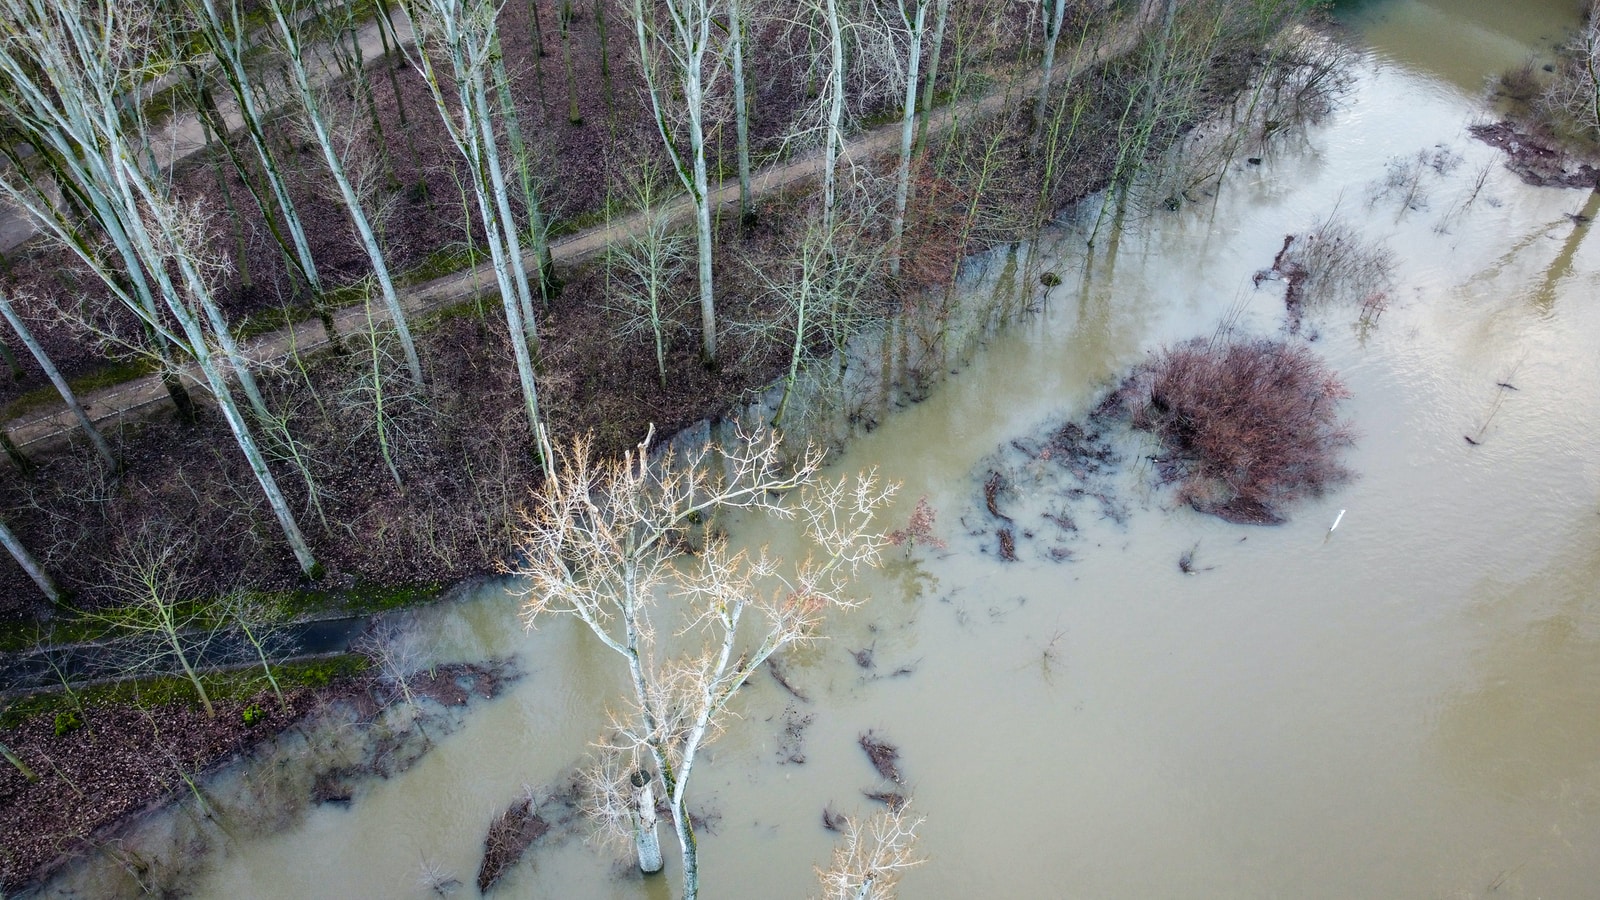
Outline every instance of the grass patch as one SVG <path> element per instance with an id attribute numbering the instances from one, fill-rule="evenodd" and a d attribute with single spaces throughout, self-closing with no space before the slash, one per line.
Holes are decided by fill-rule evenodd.
<path id="1" fill-rule="evenodd" d="M 422 262 L 397 277 L 397 285 L 412 286 L 423 284 L 444 276 L 464 271 L 480 263 L 487 262 L 490 258 L 487 250 L 478 250 L 459 243 L 445 246 L 428 255 Z"/>
<path id="2" fill-rule="evenodd" d="M 282 306 L 249 316 L 241 323 L 233 328 L 235 339 L 241 341 L 261 335 L 275 332 L 316 318 L 317 314 L 315 309 L 308 305 Z"/>
<path id="3" fill-rule="evenodd" d="M 435 583 L 397 586 L 358 583 L 349 589 L 302 589 L 294 591 L 254 594 L 249 598 L 271 612 L 275 621 L 280 623 L 319 617 L 372 615 L 425 604 L 438 596 L 443 586 Z M 102 619 L 78 615 L 59 616 L 46 630 L 21 621 L 0 622 L 0 652 L 19 652 L 51 646 L 61 646 L 123 636 L 117 626 Z M 193 621 L 198 630 L 227 627 L 232 623 L 223 612 L 222 597 L 205 597 L 176 604 L 175 615 L 180 619 Z"/>
<path id="4" fill-rule="evenodd" d="M 14 700 L 0 714 L 0 729 L 12 728 L 33 717 L 43 715 L 74 714 L 85 716 L 91 725 L 95 707 L 116 705 L 149 708 L 177 703 L 199 705 L 192 683 L 182 676 L 157 676 L 92 685 L 77 689 L 70 694 L 63 690 L 42 691 Z M 273 671 L 282 689 L 323 688 L 340 680 L 354 677 L 366 671 L 370 664 L 366 657 L 356 654 L 341 655 L 274 665 Z M 212 700 L 218 703 L 249 700 L 272 688 L 259 667 L 201 673 Z"/>
<path id="5" fill-rule="evenodd" d="M 84 375 L 69 379 L 69 386 L 80 397 L 107 387 L 135 380 L 157 371 L 157 365 L 151 360 L 142 357 L 133 359 L 110 361 L 106 366 Z M 30 411 L 61 404 L 60 395 L 53 385 L 46 384 L 21 395 L 5 406 L 4 414 L 7 419 L 14 419 Z"/>
<path id="6" fill-rule="evenodd" d="M 346 590 L 305 589 L 274 594 L 259 595 L 258 599 L 267 604 L 286 621 L 316 615 L 372 615 L 425 604 L 437 597 L 444 586 L 437 584 L 391 586 L 360 583 Z"/>

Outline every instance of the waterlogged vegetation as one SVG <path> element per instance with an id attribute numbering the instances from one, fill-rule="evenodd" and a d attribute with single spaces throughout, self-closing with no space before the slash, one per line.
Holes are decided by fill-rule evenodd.
<path id="1" fill-rule="evenodd" d="M 100 424 L 106 448 L 7 441 L 18 472 L 1 486 L 16 597 L 48 597 L 5 609 L 8 664 L 37 670 L 0 710 L 0 886 L 110 895 L 565 893 L 590 896 L 804 894 L 844 897 L 1039 895 L 1069 883 L 1100 897 L 1188 893 L 1240 896 L 1324 883 L 1335 893 L 1544 892 L 1593 881 L 1593 862 L 1504 823 L 1551 820 L 1568 836 L 1593 833 L 1584 750 L 1556 737 L 1519 750 L 1521 785 L 1562 770 L 1573 801 L 1484 799 L 1497 727 L 1450 684 L 1473 657 L 1458 615 L 1571 636 L 1553 654 L 1583 654 L 1593 617 L 1579 599 L 1505 608 L 1484 566 L 1549 556 L 1481 525 L 1456 548 L 1420 537 L 1573 475 L 1530 448 L 1571 444 L 1568 426 L 1542 416 L 1555 380 L 1585 377 L 1564 292 L 1587 267 L 1580 227 L 1499 175 L 1500 157 L 1460 136 L 1481 102 L 1385 69 L 1291 3 L 898 3 L 449 4 L 131 4 L 81 20 L 15 0 L 38 33 L 0 40 L 8 62 L 44 52 L 52 35 L 108 50 L 15 102 L 70 106 L 56 123 L 16 128 L 6 190 L 43 236 L 7 259 L 5 290 L 78 389 L 122 365 L 207 381 L 216 409 L 166 377 L 167 411 Z M 167 157 L 138 109 L 110 124 L 86 115 L 110 83 L 191 54 L 193 87 L 164 88 L 174 128 L 195 108 L 201 151 Z M 1488 328 L 1475 306 L 1441 320 L 1441 284 L 1480 305 L 1526 268 L 1536 238 L 1481 269 L 1499 233 L 1550 232 L 1574 227 L 1540 281 L 1540 320 Z M 1581 122 L 1582 36 L 1553 64 L 1501 80 L 1545 113 Z M 1586 572 L 1584 493 L 1562 484 L 1540 546 Z M 286 628 L 337 617 L 357 623 L 331 654 L 303 660 Z M 1549 126 L 1564 148 L 1545 185 L 1583 179 L 1581 126 Z M 1418 459 L 1477 490 L 1445 500 L 1397 461 Z M 1303 822 L 1274 797 L 1329 810 L 1321 773 L 1343 785 L 1341 813 Z M 1432 254 L 1472 272 L 1464 286 L 1417 263 Z M 14 363 L 16 407 L 32 406 L 31 369 Z M 1383 572 L 1391 547 L 1430 579 Z M 844 448 L 828 473 L 806 439 Z M 1374 113 L 1422 99 L 1415 122 Z M 1331 873 L 1293 846 L 1351 863 Z M 1366 739 L 1328 720 L 1382 723 Z M 164 15 L 190 31 L 155 42 Z M 1465 782 L 1438 786 L 1432 758 Z"/>

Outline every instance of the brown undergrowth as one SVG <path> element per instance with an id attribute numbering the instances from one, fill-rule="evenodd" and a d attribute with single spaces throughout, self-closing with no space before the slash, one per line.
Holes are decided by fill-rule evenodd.
<path id="1" fill-rule="evenodd" d="M 1135 428 L 1150 432 L 1161 442 L 1162 454 L 1156 461 L 1163 481 L 1176 483 L 1178 499 L 1204 512 L 1238 523 L 1269 524 L 1283 521 L 1283 505 L 1301 497 L 1316 496 L 1352 476 L 1339 460 L 1340 451 L 1354 442 L 1353 428 L 1338 416 L 1338 402 L 1350 394 L 1326 364 L 1303 343 L 1262 338 L 1191 341 L 1164 349 L 1134 371 L 1107 400 L 1101 410 L 1124 413 Z"/>

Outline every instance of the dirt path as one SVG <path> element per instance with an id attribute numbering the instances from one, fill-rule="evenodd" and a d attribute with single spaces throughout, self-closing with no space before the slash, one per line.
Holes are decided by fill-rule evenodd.
<path id="1" fill-rule="evenodd" d="M 157 376 L 150 375 L 79 396 L 94 422 L 114 423 L 150 415 L 169 399 Z M 402 301 L 408 313 L 421 314 L 451 306 L 494 291 L 493 269 L 488 264 L 403 289 Z M 928 119 L 929 134 L 941 134 L 968 121 L 1000 113 L 1010 104 L 1032 95 L 1041 80 L 1037 71 L 1021 81 L 1007 83 L 978 98 L 935 110 Z M 631 214 L 551 242 L 552 255 L 557 266 L 572 266 L 643 230 L 646 223 L 642 214 Z M 288 359 L 293 353 L 313 351 L 327 344 L 321 324 L 314 320 L 252 338 L 243 346 L 247 356 L 262 366 Z M 31 412 L 4 425 L 17 446 L 35 450 L 63 439 L 78 427 L 64 405 Z M 767 196 L 821 175 L 824 163 L 820 149 L 753 173 L 752 188 L 756 196 Z M 859 134 L 846 143 L 840 165 L 860 164 L 898 152 L 902 126 L 897 121 Z M 1053 78 L 1058 84 L 1072 79 L 1085 70 L 1133 48 L 1138 34 L 1137 23 L 1126 23 L 1090 54 L 1060 63 Z M 366 330 L 369 310 L 354 305 L 335 312 L 336 328 L 342 335 Z M 691 223 L 694 209 L 686 195 L 666 204 L 664 212 L 674 226 Z M 737 208 L 738 182 L 730 180 L 713 192 L 716 209 Z M 197 396 L 209 396 L 197 369 L 189 366 L 182 372 L 185 382 Z M 375 322 L 387 321 L 387 313 L 376 305 L 369 311 Z"/>
<path id="2" fill-rule="evenodd" d="M 195 113 L 174 114 L 150 135 L 150 149 L 157 166 L 166 169 L 207 147 L 206 130 Z M 39 233 L 31 217 L 6 205 L 0 205 L 0 253 L 9 253 Z M 376 20 L 357 27 L 356 32 L 364 63 L 369 66 L 384 55 L 385 42 L 379 31 L 381 25 Z M 331 76 L 338 68 L 323 44 L 305 47 L 308 72 L 323 71 Z M 217 108 L 229 130 L 238 129 L 244 122 L 231 92 L 221 90 L 216 97 Z M 181 76 L 170 73 L 142 88 L 143 93 L 152 96 L 171 87 Z M 404 45 L 410 45 L 413 34 L 410 22 L 402 13 L 395 17 L 395 34 Z M 268 94 L 279 97 L 289 97 L 293 89 L 273 78 L 274 84 Z M 203 70 L 215 67 L 215 61 L 206 57 L 196 62 Z M 10 162 L 0 162 L 0 167 L 8 167 Z"/>

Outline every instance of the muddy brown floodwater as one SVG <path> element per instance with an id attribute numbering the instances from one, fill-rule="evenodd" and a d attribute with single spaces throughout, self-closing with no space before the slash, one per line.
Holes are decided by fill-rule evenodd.
<path id="1" fill-rule="evenodd" d="M 695 805 L 712 818 L 700 844 L 706 897 L 809 897 L 835 836 L 822 828 L 823 809 L 864 814 L 883 785 L 857 741 L 868 729 L 899 748 L 898 767 L 925 823 L 920 849 L 929 861 L 904 879 L 903 897 L 1593 897 L 1600 877 L 1600 311 L 1600 240 L 1567 217 L 1585 205 L 1585 192 L 1523 186 L 1465 128 L 1487 114 L 1476 96 L 1487 75 L 1549 49 L 1577 19 L 1573 2 L 1391 1 L 1355 5 L 1343 13 L 1369 48 L 1348 103 L 1323 123 L 1231 168 L 1219 195 L 1136 218 L 1086 251 L 1093 210 L 1016 251 L 1029 264 L 1009 273 L 1004 249 L 971 276 L 977 293 L 1059 272 L 1038 316 L 985 338 L 923 402 L 858 391 L 856 412 L 882 420 L 834 458 L 838 471 L 873 466 L 905 484 L 892 516 L 902 522 L 926 495 L 948 548 L 897 561 L 861 584 L 871 603 L 833 623 L 833 639 L 787 660 L 787 679 L 812 699 L 804 704 L 763 674 L 737 701 L 741 715 L 694 776 Z M 1154 348 L 1214 332 L 1225 318 L 1246 334 L 1278 335 L 1284 324 L 1282 285 L 1252 282 L 1284 243 L 1335 213 L 1396 255 L 1390 304 L 1374 328 L 1355 328 L 1351 309 L 1313 310 L 1304 329 L 1355 396 L 1343 408 L 1361 436 L 1343 461 L 1360 476 L 1327 496 L 1291 506 L 1287 525 L 1255 529 L 1197 515 L 1152 483 L 1151 446 L 1120 436 L 1115 507 L 1079 507 L 1069 561 L 1052 561 L 1040 541 L 1017 540 L 1017 562 L 1003 562 L 983 528 L 985 460 L 1050 423 L 1084 415 L 1105 388 Z M 565 621 L 526 633 L 505 590 L 493 584 L 422 614 L 421 630 L 437 660 L 516 656 L 526 676 L 475 711 L 404 774 L 357 784 L 351 804 L 317 806 L 287 831 L 223 843 L 196 878 L 194 897 L 430 897 L 425 871 L 472 888 L 487 825 L 525 789 L 552 782 L 585 754 L 621 684 L 606 652 Z M 609 848 L 548 835 L 496 889 L 505 896 L 669 897 L 673 876 L 643 881 Z M 1441 161 L 1410 177 L 1404 196 L 1380 189 L 1392 167 L 1422 151 Z M 114 894 L 126 886 L 81 871 L 58 885 Z M 745 524 L 736 539 L 785 546 L 786 534 Z"/>

